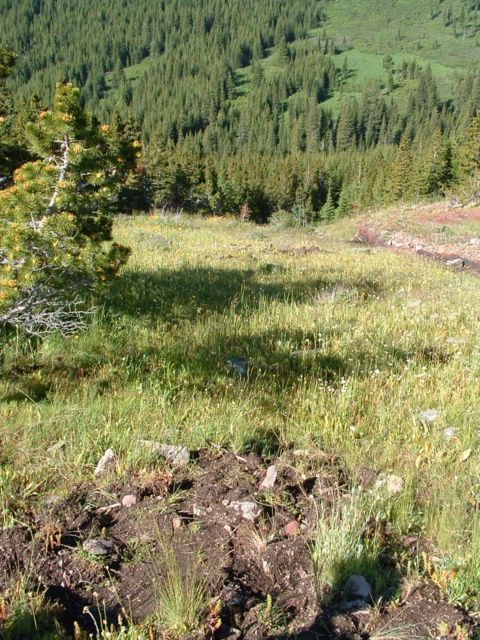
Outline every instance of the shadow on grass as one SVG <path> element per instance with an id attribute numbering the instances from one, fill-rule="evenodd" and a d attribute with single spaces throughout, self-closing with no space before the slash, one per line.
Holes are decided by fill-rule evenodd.
<path id="1" fill-rule="evenodd" d="M 233 305 L 247 311 L 257 308 L 261 301 L 278 301 L 307 302 L 317 295 L 347 286 L 356 298 L 364 299 L 382 294 L 382 286 L 378 281 L 366 278 L 349 284 L 345 282 L 344 274 L 334 272 L 320 278 L 281 282 L 262 282 L 261 278 L 265 276 L 265 265 L 258 270 L 250 269 L 230 269 L 203 267 L 160 271 L 156 273 L 148 273 L 125 271 L 106 293 L 105 306 L 107 311 L 116 315 L 143 316 L 167 321 L 178 318 L 187 319 L 195 319 L 200 311 L 219 312 L 224 311 Z M 272 275 L 276 274 L 275 265 L 272 265 Z"/>
<path id="2" fill-rule="evenodd" d="M 334 270 L 318 278 L 275 281 L 275 264 L 266 276 L 264 264 L 258 270 L 210 268 L 203 267 L 161 271 L 155 274 L 126 271 L 109 290 L 105 304 L 107 310 L 103 321 L 106 326 L 113 316 L 138 318 L 170 325 L 168 341 L 137 344 L 134 339 L 126 345 L 123 337 L 116 350 L 114 335 L 112 342 L 64 359 L 63 354 L 32 367 L 14 367 L 1 374 L 12 382 L 9 392 L 0 399 L 4 402 L 47 401 L 59 386 L 76 388 L 82 379 L 84 388 L 94 395 L 104 395 L 113 388 L 126 387 L 134 382 L 168 382 L 181 376 L 183 387 L 216 393 L 229 386 L 238 389 L 251 389 L 262 393 L 262 401 L 278 409 L 278 403 L 289 402 L 289 396 L 281 392 L 309 380 L 339 387 L 342 378 L 354 374 L 360 378 L 370 375 L 373 369 L 402 364 L 411 359 L 428 365 L 437 363 L 441 355 L 424 350 L 408 351 L 393 345 L 385 347 L 377 354 L 367 350 L 355 352 L 346 357 L 332 351 L 329 345 L 339 337 L 338 330 L 329 332 L 319 326 L 323 337 L 301 329 L 251 327 L 250 320 L 254 311 L 270 301 L 305 302 L 322 305 L 338 301 L 343 305 L 383 296 L 382 284 L 377 280 L 365 278 L 356 280 Z M 221 314 L 232 310 L 244 319 L 233 327 L 227 322 L 205 324 L 205 313 Z M 226 363 L 231 356 L 248 360 L 248 371 L 245 377 L 236 377 Z M 192 329 L 190 340 L 187 326 L 175 331 L 171 327 L 186 321 Z"/>

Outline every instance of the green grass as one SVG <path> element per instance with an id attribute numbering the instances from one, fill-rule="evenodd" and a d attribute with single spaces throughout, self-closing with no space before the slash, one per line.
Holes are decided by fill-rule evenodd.
<path id="1" fill-rule="evenodd" d="M 108 446 L 117 453 L 120 471 L 146 464 L 136 439 L 145 438 L 203 448 L 213 442 L 240 452 L 253 448 L 269 454 L 290 446 L 334 454 L 352 482 L 360 465 L 403 477 L 406 489 L 385 508 L 396 532 L 427 532 L 451 561 L 468 559 L 475 534 L 472 517 L 479 497 L 478 456 L 480 447 L 478 378 L 480 371 L 479 332 L 480 280 L 466 273 L 458 274 L 415 257 L 344 243 L 353 235 L 354 225 L 346 220 L 318 232 L 280 231 L 224 219 L 166 218 L 154 216 L 118 219 L 115 228 L 116 239 L 133 247 L 132 258 L 112 288 L 89 331 L 67 339 L 52 338 L 34 347 L 13 339 L 3 346 L 3 370 L 0 382 L 0 523 L 9 527 L 46 494 L 66 492 L 73 483 L 93 477 L 95 464 Z M 232 378 L 225 361 L 232 354 L 250 359 L 249 379 Z M 431 425 L 422 424 L 418 413 L 431 407 L 439 411 L 439 418 Z M 471 580 L 468 604 L 477 608 L 480 589 L 477 578 Z M 449 426 L 456 427 L 455 437 L 447 440 L 442 432 Z M 49 447 L 61 440 L 65 445 L 50 452 Z M 321 251 L 303 251 L 313 244 Z"/>
<path id="2" fill-rule="evenodd" d="M 397 2 L 385 3 L 378 0 L 334 0 L 328 4 L 326 27 L 328 34 L 341 42 L 344 36 L 359 50 L 379 54 L 405 55 L 412 54 L 417 55 L 427 62 L 439 63 L 447 67 L 469 68 L 480 62 L 480 53 L 474 37 L 455 37 L 453 26 L 444 27 L 442 18 L 443 4 L 440 4 L 440 14 L 432 20 L 429 0 L 419 0 L 413 4 L 410 0 L 398 0 Z M 450 3 L 454 16 L 460 16 L 461 2 L 457 0 Z"/>

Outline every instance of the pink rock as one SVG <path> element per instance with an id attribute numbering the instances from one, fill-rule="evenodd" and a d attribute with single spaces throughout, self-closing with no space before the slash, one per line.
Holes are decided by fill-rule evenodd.
<path id="1" fill-rule="evenodd" d="M 126 495 L 122 498 L 121 502 L 123 506 L 129 508 L 135 505 L 137 501 L 137 499 L 135 495 Z"/>
<path id="2" fill-rule="evenodd" d="M 293 520 L 286 525 L 284 529 L 284 532 L 286 536 L 290 537 L 294 535 L 299 532 L 300 526 L 299 522 L 295 520 Z"/>

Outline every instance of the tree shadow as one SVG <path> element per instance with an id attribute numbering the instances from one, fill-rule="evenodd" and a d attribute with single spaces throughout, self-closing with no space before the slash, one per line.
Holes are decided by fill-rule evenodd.
<path id="1" fill-rule="evenodd" d="M 208 267 L 184 267 L 177 269 L 167 269 L 152 273 L 125 270 L 106 292 L 104 301 L 105 309 L 114 315 L 141 316 L 168 321 L 176 318 L 187 319 L 196 319 L 200 310 L 220 313 L 233 305 L 239 310 L 249 311 L 258 307 L 260 301 L 281 301 L 304 302 L 311 300 L 317 295 L 345 286 L 345 275 L 335 271 L 318 278 L 277 282 L 268 280 L 268 276 L 274 276 L 283 266 L 272 264 L 266 273 L 265 264 L 256 269 L 232 269 Z M 364 299 L 382 294 L 383 288 L 379 281 L 371 278 L 362 278 L 348 285 L 356 297 Z"/>

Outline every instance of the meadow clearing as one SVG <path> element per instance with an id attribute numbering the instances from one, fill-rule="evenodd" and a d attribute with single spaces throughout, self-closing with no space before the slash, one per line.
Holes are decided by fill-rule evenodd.
<path id="1" fill-rule="evenodd" d="M 132 247 L 131 259 L 109 290 L 86 333 L 27 345 L 13 336 L 3 345 L 0 387 L 0 523 L 5 530 L 30 526 L 49 496 L 67 496 L 85 482 L 99 494 L 107 492 L 113 478 L 127 478 L 159 467 L 138 443 L 139 439 L 186 446 L 191 451 L 225 451 L 236 457 L 255 455 L 263 462 L 292 458 L 293 451 L 309 457 L 309 469 L 326 465 L 335 474 L 338 491 L 347 506 L 317 512 L 316 526 L 310 530 L 312 555 L 318 581 L 332 585 L 317 558 L 351 553 L 366 531 L 356 526 L 358 511 L 379 525 L 373 535 L 378 551 L 386 538 L 393 547 L 407 536 L 416 544 L 414 554 L 399 550 L 394 564 L 403 579 L 424 579 L 438 587 L 445 602 L 466 608 L 473 616 L 480 613 L 480 517 L 478 512 L 480 431 L 480 283 L 478 276 L 413 256 L 350 242 L 359 221 L 345 220 L 313 230 L 284 230 L 226 219 L 155 215 L 118 218 L 114 238 Z M 95 465 L 108 447 L 116 453 L 114 470 L 94 480 Z M 400 634 L 375 637 L 418 637 L 404 626 Z M 471 637 L 457 625 L 454 637 Z M 363 480 L 373 473 L 373 489 Z M 289 627 L 280 615 L 275 626 Z M 468 228 L 478 235 L 480 224 Z"/>

